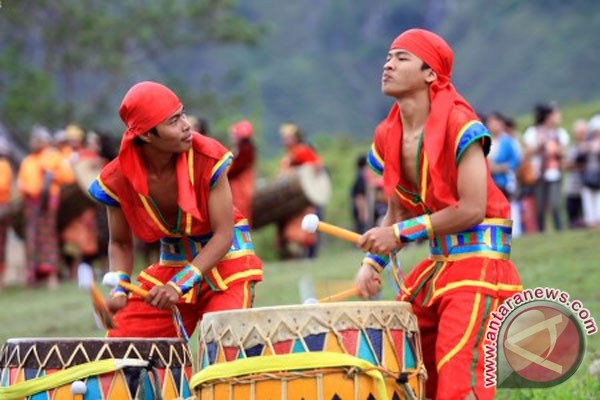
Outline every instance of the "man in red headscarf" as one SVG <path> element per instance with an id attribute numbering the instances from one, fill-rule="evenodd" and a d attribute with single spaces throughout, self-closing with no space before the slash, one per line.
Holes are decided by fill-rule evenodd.
<path id="1" fill-rule="evenodd" d="M 505 299 L 522 289 L 519 277 L 509 257 L 511 237 L 510 207 L 508 201 L 493 183 L 485 156 L 489 148 L 490 135 L 466 101 L 456 92 L 450 81 L 453 58 L 452 50 L 441 37 L 425 30 L 410 29 L 393 40 L 383 69 L 382 92 L 396 100 L 387 117 L 377 126 L 368 162 L 373 169 L 383 175 L 386 193 L 389 197 L 387 213 L 380 227 L 369 230 L 360 238 L 359 245 L 367 253 L 356 279 L 363 296 L 371 296 L 379 290 L 380 281 L 378 274 L 390 261 L 389 254 L 415 241 L 429 240 L 430 256 L 413 268 L 400 285 L 399 300 L 411 302 L 419 322 L 425 366 L 427 370 L 427 397 L 438 399 L 493 399 L 494 388 L 485 388 L 483 379 L 484 365 L 483 338 L 490 314 Z"/>
<path id="2" fill-rule="evenodd" d="M 110 270 L 116 272 L 122 280 L 129 281 L 133 270 L 133 235 L 146 242 L 160 241 L 160 260 L 140 273 L 137 279 L 149 293 L 145 300 L 130 294 L 122 288 L 116 288 L 108 305 L 114 311 L 117 328 L 108 332 L 110 337 L 163 337 L 177 334 L 169 309 L 176 303 L 186 330 L 190 335 L 205 312 L 251 307 L 254 284 L 262 278 L 261 262 L 254 253 L 247 220 L 233 205 L 227 175 L 232 156 L 222 145 L 213 139 L 192 131 L 180 100 L 169 88 L 154 82 L 142 82 L 133 86 L 124 97 L 119 112 L 127 127 L 118 157 L 103 168 L 101 174 L 90 186 L 89 191 L 95 199 L 107 205 L 110 234 L 109 253 Z"/>

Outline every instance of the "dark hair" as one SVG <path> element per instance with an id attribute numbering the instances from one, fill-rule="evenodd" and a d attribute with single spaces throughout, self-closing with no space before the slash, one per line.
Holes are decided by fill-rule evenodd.
<path id="1" fill-rule="evenodd" d="M 507 116 L 505 116 L 505 124 L 507 128 L 512 129 L 516 128 L 516 122 L 514 118 Z"/>
<path id="2" fill-rule="evenodd" d="M 138 136 L 136 136 L 133 141 L 133 144 L 136 146 L 140 146 L 144 144 L 145 142 Z M 152 127 L 148 132 L 151 134 L 156 136 L 159 137 L 158 131 L 156 127 Z"/>
<path id="3" fill-rule="evenodd" d="M 535 125 L 539 125 L 544 123 L 550 114 L 555 111 L 556 105 L 544 103 L 537 103 L 534 108 L 534 115 Z"/>
<path id="4" fill-rule="evenodd" d="M 360 169 L 361 169 L 367 165 L 367 157 L 364 155 L 359 155 L 356 161 L 356 166 Z"/>
<path id="5" fill-rule="evenodd" d="M 204 118 L 198 118 L 198 127 L 199 133 L 200 133 L 206 136 L 210 136 L 210 128 L 208 120 Z"/>
<path id="6" fill-rule="evenodd" d="M 431 68 L 427 63 L 423 62 L 422 61 L 421 70 L 431 69 Z"/>

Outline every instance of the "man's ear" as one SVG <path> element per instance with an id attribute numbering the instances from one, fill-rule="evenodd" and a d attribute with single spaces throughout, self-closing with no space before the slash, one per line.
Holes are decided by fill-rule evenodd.
<path id="1" fill-rule="evenodd" d="M 437 79 L 437 75 L 435 71 L 431 68 L 428 68 L 426 78 L 425 78 L 427 83 L 431 83 L 435 81 Z"/>
<path id="2" fill-rule="evenodd" d="M 145 143 L 150 143 L 151 141 L 151 135 L 149 131 L 142 134 L 137 137 Z"/>

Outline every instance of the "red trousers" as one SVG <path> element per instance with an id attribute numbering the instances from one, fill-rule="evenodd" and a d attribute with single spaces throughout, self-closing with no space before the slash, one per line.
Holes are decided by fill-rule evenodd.
<path id="1" fill-rule="evenodd" d="M 177 337 L 177 331 L 170 311 L 158 309 L 146 303 L 140 298 L 134 295 L 129 299 L 126 307 L 115 314 L 116 329 L 109 330 L 108 337 Z M 226 291 L 213 291 L 204 283 L 202 284 L 199 297 L 194 304 L 181 303 L 177 304 L 187 333 L 191 336 L 200 320 L 205 313 L 234 309 L 245 309 L 251 307 L 254 299 L 254 281 L 243 280 L 232 283 Z"/>

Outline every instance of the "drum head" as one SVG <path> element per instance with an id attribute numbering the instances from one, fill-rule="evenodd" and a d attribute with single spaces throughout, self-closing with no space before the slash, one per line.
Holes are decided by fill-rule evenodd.
<path id="1" fill-rule="evenodd" d="M 317 206 L 325 206 L 331 197 L 332 187 L 330 177 L 325 169 L 316 167 L 312 165 L 305 164 L 298 167 L 296 171 L 303 191 L 307 199 L 313 204 Z"/>

